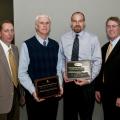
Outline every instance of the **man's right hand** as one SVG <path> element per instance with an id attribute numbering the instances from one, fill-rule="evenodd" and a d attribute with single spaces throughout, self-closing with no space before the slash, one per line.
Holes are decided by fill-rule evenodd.
<path id="1" fill-rule="evenodd" d="M 66 74 L 65 72 L 63 75 L 63 77 L 65 82 L 67 83 L 68 82 L 72 82 L 74 80 L 69 80 L 69 79 Z"/>
<path id="2" fill-rule="evenodd" d="M 33 92 L 32 94 L 34 98 L 37 102 L 41 102 L 45 100 L 46 99 L 44 99 L 40 98 L 42 99 L 38 98 L 38 97 L 36 93 L 37 92 Z"/>
<path id="3" fill-rule="evenodd" d="M 100 91 L 96 91 L 95 94 L 96 101 L 99 103 L 101 102 L 101 96 Z"/>

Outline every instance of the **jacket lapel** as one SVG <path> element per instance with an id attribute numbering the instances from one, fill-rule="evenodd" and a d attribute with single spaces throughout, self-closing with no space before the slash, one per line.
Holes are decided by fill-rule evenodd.
<path id="1" fill-rule="evenodd" d="M 112 59 L 116 54 L 116 53 L 120 52 L 120 40 L 119 40 L 115 47 L 114 47 L 112 51 L 108 57 L 108 59 L 106 60 Z"/>
<path id="2" fill-rule="evenodd" d="M 2 46 L 1 45 L 0 43 L 0 61 L 1 61 L 3 65 L 6 70 L 6 74 L 7 72 L 10 77 L 11 77 L 11 74 L 8 62 L 5 54 Z"/>

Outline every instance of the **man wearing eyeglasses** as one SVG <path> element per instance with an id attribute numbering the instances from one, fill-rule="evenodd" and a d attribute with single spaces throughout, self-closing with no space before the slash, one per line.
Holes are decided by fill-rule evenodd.
<path id="1" fill-rule="evenodd" d="M 106 24 L 106 31 L 109 41 L 109 42 L 105 44 L 102 48 L 102 57 L 103 61 L 101 71 L 96 80 L 96 99 L 98 102 L 102 102 L 104 115 L 104 120 L 120 120 L 120 69 L 119 71 L 120 67 L 120 19 L 117 17 L 111 17 L 107 19 Z"/>

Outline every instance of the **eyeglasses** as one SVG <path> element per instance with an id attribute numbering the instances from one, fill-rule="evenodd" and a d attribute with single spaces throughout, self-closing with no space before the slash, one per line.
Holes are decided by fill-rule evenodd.
<path id="1" fill-rule="evenodd" d="M 119 27 L 119 25 L 106 25 L 106 29 L 107 27 L 108 29 L 113 28 L 113 29 Z"/>

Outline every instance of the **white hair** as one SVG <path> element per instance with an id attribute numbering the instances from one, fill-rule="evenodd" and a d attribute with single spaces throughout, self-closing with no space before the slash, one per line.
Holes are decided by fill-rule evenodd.
<path id="1" fill-rule="evenodd" d="M 48 18 L 51 23 L 51 19 L 50 16 L 43 14 L 39 15 L 37 15 L 35 19 L 35 25 L 36 25 L 39 19 L 45 17 L 43 18 Z"/>

